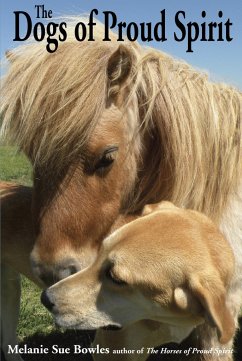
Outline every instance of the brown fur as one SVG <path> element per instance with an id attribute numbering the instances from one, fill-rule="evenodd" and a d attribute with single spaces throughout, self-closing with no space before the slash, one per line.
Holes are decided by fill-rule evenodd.
<path id="1" fill-rule="evenodd" d="M 30 264 L 30 254 L 34 245 L 34 238 L 32 226 L 31 206 L 32 190 L 30 187 L 26 187 L 11 183 L 5 182 L 0 182 L 1 204 L 1 224 L 2 222 L 1 231 L 1 263 L 6 264 L 15 269 L 36 283 L 39 281 L 32 275 Z"/>

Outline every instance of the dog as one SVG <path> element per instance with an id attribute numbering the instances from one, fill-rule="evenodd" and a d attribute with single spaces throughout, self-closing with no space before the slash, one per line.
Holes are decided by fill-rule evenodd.
<path id="1" fill-rule="evenodd" d="M 133 353 L 119 355 L 119 360 L 145 360 L 148 356 L 148 349 L 171 341 L 180 342 L 184 339 L 200 324 L 205 323 L 216 330 L 221 344 L 227 344 L 232 338 L 235 331 L 234 321 L 226 302 L 226 298 L 234 268 L 234 256 L 229 244 L 216 226 L 205 216 L 195 211 L 181 209 L 168 202 L 144 207 L 143 216 L 121 227 L 105 239 L 97 259 L 91 266 L 55 284 L 42 293 L 41 300 L 52 314 L 57 325 L 68 328 L 91 330 L 98 329 L 94 345 L 103 347 L 107 354 L 96 353 L 95 360 L 113 360 L 116 350 L 129 350 Z M 137 354 L 143 346 L 144 354 Z"/>

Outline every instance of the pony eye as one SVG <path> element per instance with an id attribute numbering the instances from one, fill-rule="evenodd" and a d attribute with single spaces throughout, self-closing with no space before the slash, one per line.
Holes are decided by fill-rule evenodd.
<path id="1" fill-rule="evenodd" d="M 121 286 L 124 285 L 128 285 L 126 284 L 128 283 L 123 280 L 119 278 L 113 273 L 112 269 L 108 269 L 106 272 L 106 277 L 110 280 L 117 285 Z"/>
<path id="2" fill-rule="evenodd" d="M 113 163 L 114 159 L 115 158 L 111 155 L 113 154 L 106 154 L 104 155 L 103 155 L 101 159 L 97 162 L 95 166 L 96 170 L 103 167 L 107 167 Z"/>
<path id="3" fill-rule="evenodd" d="M 95 171 L 100 172 L 100 171 L 104 171 L 110 167 L 115 160 L 116 158 L 118 148 L 116 147 L 112 147 L 104 152 L 100 158 L 98 160 L 95 165 Z"/>

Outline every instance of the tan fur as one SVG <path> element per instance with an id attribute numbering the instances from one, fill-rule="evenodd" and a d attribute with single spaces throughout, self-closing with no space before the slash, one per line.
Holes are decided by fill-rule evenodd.
<path id="1" fill-rule="evenodd" d="M 104 241 L 100 255 L 95 263 L 85 270 L 58 283 L 47 290 L 46 294 L 53 306 L 53 314 L 57 323 L 62 326 L 70 328 L 89 329 L 112 325 L 123 326 L 123 331 L 118 331 L 116 343 L 110 347 L 128 347 L 132 349 L 138 345 L 143 346 L 139 339 L 148 338 L 152 329 L 154 333 L 149 343 L 149 347 L 157 346 L 168 341 L 177 341 L 171 331 L 173 326 L 180 330 L 180 341 L 187 336 L 187 328 L 191 330 L 204 320 L 209 326 L 216 327 L 221 343 L 227 343 L 233 336 L 235 329 L 233 318 L 226 303 L 227 293 L 234 269 L 234 259 L 232 251 L 229 245 L 215 225 L 206 217 L 193 211 L 182 210 L 165 202 L 164 206 L 149 207 L 149 214 L 123 226 L 112 234 Z M 127 340 L 127 335 L 132 333 L 133 328 L 136 333 L 134 338 Z M 107 347 L 106 340 L 102 332 L 98 342 L 102 340 Z M 139 360 L 135 354 L 132 359 L 123 355 L 122 360 L 130 359 Z M 108 359 L 112 359 L 112 355 L 104 356 Z M 149 323 L 143 320 L 156 321 Z M 147 359 L 145 355 L 140 359 Z"/>

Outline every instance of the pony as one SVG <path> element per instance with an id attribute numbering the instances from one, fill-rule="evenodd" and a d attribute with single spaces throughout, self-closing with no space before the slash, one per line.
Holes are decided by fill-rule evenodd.
<path id="1" fill-rule="evenodd" d="M 19 47 L 7 54 L 11 66 L 3 82 L 1 107 L 2 125 L 2 135 L 26 153 L 33 165 L 33 181 L 32 214 L 35 242 L 31 255 L 32 273 L 45 284 L 49 285 L 86 267 L 95 259 L 102 241 L 120 214 L 140 214 L 145 204 L 168 200 L 178 206 L 203 212 L 218 224 L 233 248 L 236 260 L 236 268 L 229 292 L 229 307 L 236 321 L 242 302 L 242 228 L 241 141 L 242 93 L 231 86 L 211 82 L 206 74 L 160 51 L 150 48 L 144 48 L 136 42 L 125 41 L 119 46 L 115 33 L 110 34 L 111 42 L 103 42 L 103 24 L 96 24 L 95 42 L 77 42 L 72 35 L 74 26 L 78 18 L 73 17 L 68 26 L 68 36 L 55 53 L 49 55 L 41 43 L 34 43 Z M 194 332 L 193 337 L 201 348 L 219 347 L 218 340 L 212 329 L 201 326 Z M 215 356 L 197 355 L 196 360 L 212 360 Z M 225 355 L 224 360 L 232 360 L 232 355 Z"/>

